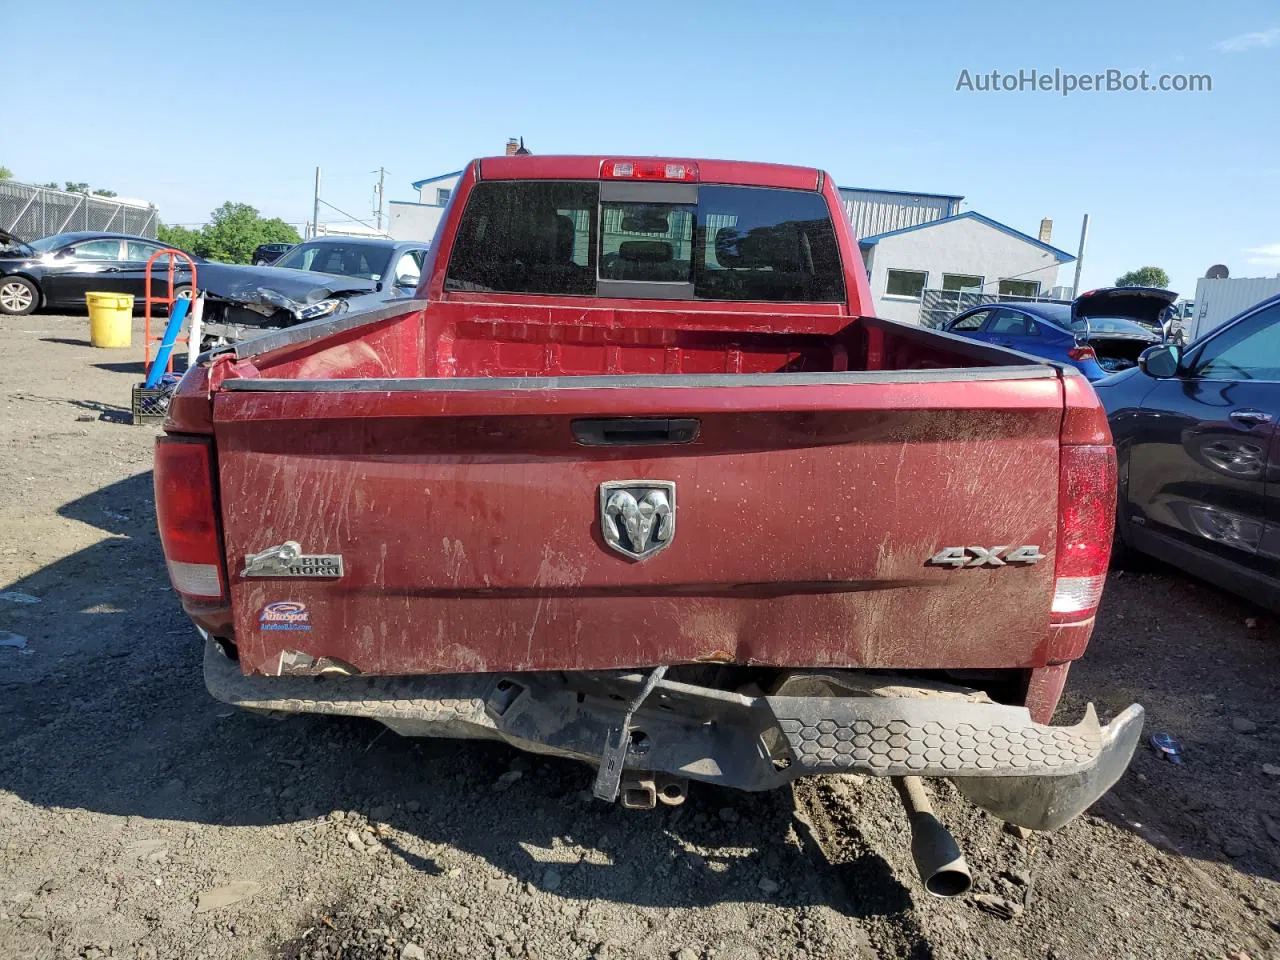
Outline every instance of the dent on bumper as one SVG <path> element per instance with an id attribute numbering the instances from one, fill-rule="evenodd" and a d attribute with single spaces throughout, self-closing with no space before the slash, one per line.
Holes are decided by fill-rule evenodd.
<path id="1" fill-rule="evenodd" d="M 1055 727 L 1035 723 L 1025 708 L 963 700 L 860 696 L 752 696 L 662 680 L 637 714 L 632 729 L 644 733 L 629 747 L 625 766 L 633 771 L 657 772 L 749 790 L 771 789 L 807 773 L 849 773 L 951 777 L 969 800 L 1004 820 L 1037 830 L 1055 830 L 1094 803 L 1124 773 L 1142 733 L 1143 709 L 1134 704 L 1107 726 L 1101 726 L 1091 705 L 1075 727 Z M 598 762 L 608 737 L 643 678 L 640 674 L 575 674 L 571 686 L 561 675 L 521 674 L 507 676 L 488 674 L 409 677 L 247 677 L 210 642 L 205 651 L 205 684 L 216 699 L 253 709 L 363 716 L 376 719 L 404 735 L 501 739 L 527 750 Z"/>

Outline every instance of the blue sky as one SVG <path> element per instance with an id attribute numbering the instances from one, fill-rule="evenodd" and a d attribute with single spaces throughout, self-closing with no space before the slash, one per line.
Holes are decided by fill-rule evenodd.
<path id="1" fill-rule="evenodd" d="M 1097 287 L 1144 263 L 1164 266 L 1184 295 L 1211 262 L 1226 262 L 1237 277 L 1280 274 L 1280 8 L 1271 0 L 1148 4 L 914 3 L 535 3 L 495 0 L 483 5 L 318 0 L 188 5 L 138 0 L 113 6 L 69 0 L 58 4 L 54 33 L 42 5 L 2 0 L 5 35 L 52 39 L 6 46 L 11 107 L 0 161 L 24 181 L 81 180 L 156 202 L 166 222 L 200 222 L 223 200 L 245 201 L 289 221 L 309 219 L 314 166 L 324 167 L 325 199 L 358 216 L 370 211 L 374 168 L 388 168 L 387 199 L 414 199 L 409 182 L 456 168 L 473 156 L 499 152 L 507 136 L 523 135 L 534 152 L 657 154 L 755 159 L 822 166 L 842 184 L 963 194 L 970 208 L 1034 234 L 1042 216 L 1054 218 L 1054 243 L 1074 251 L 1083 212 L 1093 219 L 1083 284 Z M 1212 93 L 956 92 L 959 74 L 1055 69 L 1211 74 Z"/>

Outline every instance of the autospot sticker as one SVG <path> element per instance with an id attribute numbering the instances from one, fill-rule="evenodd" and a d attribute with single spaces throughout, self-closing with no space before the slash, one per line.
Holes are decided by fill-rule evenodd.
<path id="1" fill-rule="evenodd" d="M 260 629 L 267 631 L 309 631 L 311 627 L 310 615 L 305 604 L 293 601 L 277 601 L 268 604 L 262 608 L 260 616 Z"/>

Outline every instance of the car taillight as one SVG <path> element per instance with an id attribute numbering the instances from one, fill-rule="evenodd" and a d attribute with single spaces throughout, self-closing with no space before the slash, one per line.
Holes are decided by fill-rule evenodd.
<path id="1" fill-rule="evenodd" d="M 1051 619 L 1057 623 L 1084 621 L 1093 616 L 1101 599 L 1111 552 L 1116 501 L 1117 466 L 1114 448 L 1110 445 L 1084 445 L 1061 447 L 1059 486 L 1059 514 L 1055 569 L 1055 589 L 1051 609 Z"/>
<path id="2" fill-rule="evenodd" d="M 1069 358 L 1073 361 L 1096 360 L 1097 356 L 1095 350 L 1089 346 L 1076 346 L 1069 349 L 1068 354 Z"/>
<path id="3" fill-rule="evenodd" d="M 647 160 L 609 160 L 602 164 L 601 178 L 637 180 L 660 180 L 684 182 L 698 182 L 698 168 L 696 164 L 687 161 Z"/>
<path id="4" fill-rule="evenodd" d="M 162 437 L 157 440 L 154 477 L 156 511 L 160 538 L 172 584 L 180 594 L 204 600 L 222 600 L 227 596 L 214 494 L 214 481 L 211 442 L 196 438 Z"/>

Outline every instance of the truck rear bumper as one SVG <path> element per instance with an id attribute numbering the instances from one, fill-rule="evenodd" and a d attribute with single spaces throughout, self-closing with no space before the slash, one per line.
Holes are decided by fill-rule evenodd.
<path id="1" fill-rule="evenodd" d="M 752 696 L 662 679 L 633 718 L 624 766 L 633 773 L 659 773 L 750 790 L 770 789 L 809 773 L 950 777 L 971 801 L 1007 821 L 1038 830 L 1054 830 L 1081 813 L 1107 790 L 1126 769 L 1142 732 L 1143 709 L 1134 704 L 1103 728 L 1090 704 L 1082 721 L 1071 728 L 1036 724 L 1025 708 L 955 699 L 860 696 Z M 210 694 L 222 701 L 250 709 L 369 717 L 404 735 L 499 739 L 526 750 L 598 763 L 612 730 L 619 728 L 628 700 L 641 688 L 643 674 L 473 674 L 407 677 L 324 675 L 317 677 L 248 677 L 210 641 L 206 644 L 204 672 Z"/>

